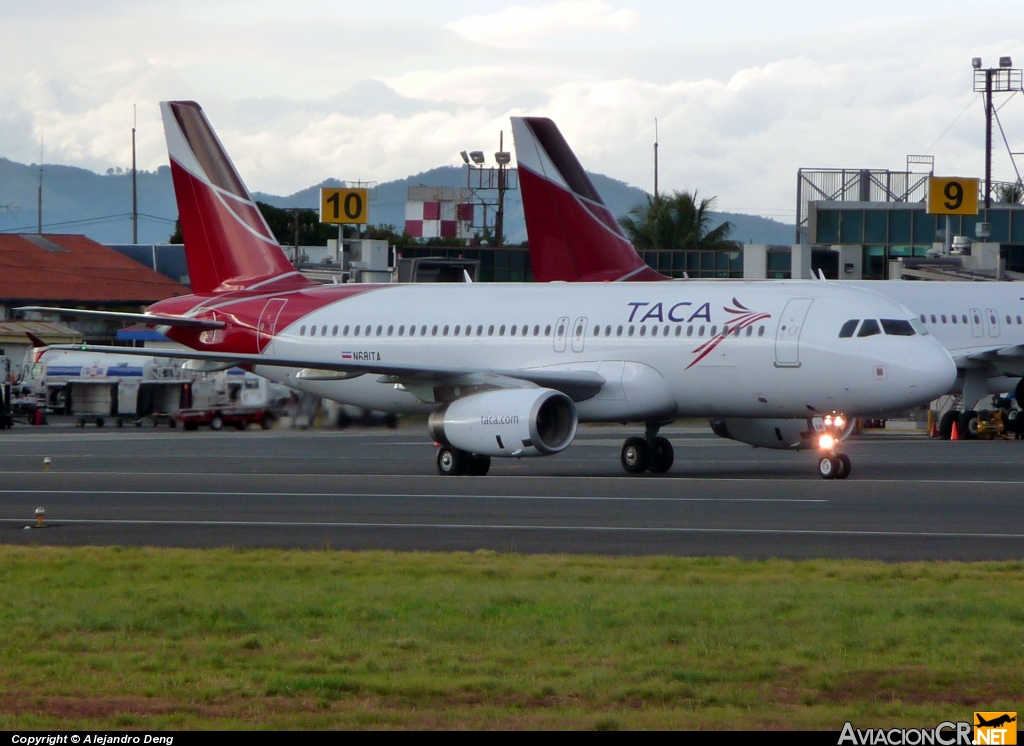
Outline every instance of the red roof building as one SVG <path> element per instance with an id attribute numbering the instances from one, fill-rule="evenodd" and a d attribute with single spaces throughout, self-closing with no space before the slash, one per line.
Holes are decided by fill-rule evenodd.
<path id="1" fill-rule="evenodd" d="M 103 245 L 80 235 L 32 234 L 0 234 L 0 312 L 21 304 L 46 304 L 96 307 L 148 305 L 157 301 L 190 292 L 186 287 Z M 0 313 L 0 321 L 7 315 Z"/>

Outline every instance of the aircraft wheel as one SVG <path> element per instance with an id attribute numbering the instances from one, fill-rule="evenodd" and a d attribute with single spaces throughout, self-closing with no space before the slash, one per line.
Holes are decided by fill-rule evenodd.
<path id="1" fill-rule="evenodd" d="M 840 453 L 842 454 L 837 454 L 836 459 L 840 464 L 835 476 L 836 479 L 846 479 L 852 471 L 852 462 L 846 453 Z"/>
<path id="2" fill-rule="evenodd" d="M 667 438 L 659 436 L 655 441 L 655 445 L 652 451 L 650 461 L 648 468 L 651 473 L 665 473 L 670 469 L 674 461 L 674 450 L 672 444 Z"/>
<path id="3" fill-rule="evenodd" d="M 269 414 L 264 414 L 260 421 L 260 427 L 264 430 L 268 430 L 272 429 L 274 422 L 273 416 Z"/>
<path id="4" fill-rule="evenodd" d="M 437 466 L 439 474 L 447 476 L 460 476 L 466 473 L 470 455 L 463 451 L 447 446 L 443 446 L 438 450 L 437 457 Z"/>
<path id="5" fill-rule="evenodd" d="M 822 456 L 819 461 L 818 466 L 820 476 L 825 479 L 834 479 L 840 467 L 840 463 L 839 459 L 829 456 Z"/>
<path id="6" fill-rule="evenodd" d="M 99 417 L 95 419 L 95 424 L 97 428 L 101 428 L 103 427 L 105 422 L 104 418 L 100 417 Z"/>
<path id="7" fill-rule="evenodd" d="M 224 422 L 223 418 L 219 413 L 211 419 L 210 424 L 211 429 L 215 431 L 219 431 L 223 428 Z"/>
<path id="8" fill-rule="evenodd" d="M 949 410 L 941 417 L 938 429 L 940 439 L 945 440 L 951 440 L 952 432 L 953 423 L 956 422 L 960 414 L 960 410 Z"/>
<path id="9" fill-rule="evenodd" d="M 486 476 L 489 470 L 491 464 L 491 460 L 490 456 L 473 454 L 469 457 L 466 469 L 465 474 L 471 476 Z"/>
<path id="10" fill-rule="evenodd" d="M 625 440 L 620 453 L 620 461 L 625 471 L 632 474 L 636 474 L 644 472 L 647 468 L 650 461 L 650 450 L 645 439 L 640 437 L 630 437 Z"/>
<path id="11" fill-rule="evenodd" d="M 962 439 L 976 439 L 978 436 L 978 415 L 976 411 L 970 410 L 962 412 L 959 416 L 957 424 L 959 437 Z"/>

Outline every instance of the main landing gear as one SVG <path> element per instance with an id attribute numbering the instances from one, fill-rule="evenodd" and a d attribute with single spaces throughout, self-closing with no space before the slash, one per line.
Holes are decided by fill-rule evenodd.
<path id="1" fill-rule="evenodd" d="M 655 473 L 666 473 L 671 467 L 674 460 L 674 452 L 671 442 L 666 438 L 657 434 L 663 423 L 649 422 L 646 426 L 644 437 L 631 437 L 626 439 L 623 444 L 620 455 L 620 459 L 622 466 L 627 473 L 636 474 L 648 471 Z"/>
<path id="2" fill-rule="evenodd" d="M 446 476 L 484 476 L 488 473 L 491 461 L 490 456 L 474 454 L 448 446 L 441 446 L 437 453 L 437 466 L 439 474 Z"/>

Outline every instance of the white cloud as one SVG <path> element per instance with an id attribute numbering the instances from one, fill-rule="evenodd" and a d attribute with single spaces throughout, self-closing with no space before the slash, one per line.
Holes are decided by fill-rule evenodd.
<path id="1" fill-rule="evenodd" d="M 502 47 L 532 47 L 543 39 L 555 36 L 564 41 L 565 35 L 577 32 L 623 32 L 633 30 L 639 18 L 639 14 L 633 10 L 616 9 L 601 0 L 568 0 L 534 7 L 515 5 L 487 15 L 473 15 L 448 23 L 446 27 L 467 39 L 490 45 Z"/>
<path id="2" fill-rule="evenodd" d="M 157 102 L 167 98 L 194 98 L 203 104 L 251 189 L 286 194 L 330 177 L 384 181 L 459 161 L 460 149 L 496 150 L 498 130 L 509 130 L 509 114 L 552 115 L 588 168 L 650 189 L 653 119 L 660 118 L 662 186 L 719 195 L 721 207 L 753 212 L 793 212 L 797 167 L 808 166 L 901 168 L 906 154 L 924 152 L 972 99 L 969 58 L 981 55 L 988 63 L 1007 53 L 1024 63 L 1024 46 L 1008 22 L 1001 37 L 982 15 L 877 21 L 790 37 L 741 40 L 702 39 L 700 29 L 668 35 L 690 19 L 672 6 L 637 14 L 627 0 L 505 7 L 485 5 L 481 16 L 467 16 L 469 4 L 427 7 L 414 19 L 400 9 L 358 21 L 324 3 L 305 5 L 302 17 L 291 17 L 288 6 L 265 0 L 256 19 L 242 15 L 236 23 L 219 11 L 199 22 L 195 13 L 124 3 L 102 17 L 85 12 L 67 24 L 36 13 L 14 14 L 0 28 L 0 155 L 25 162 L 37 160 L 40 120 L 46 133 L 47 161 L 104 170 L 129 164 L 132 103 L 138 103 L 140 166 L 150 169 L 167 162 Z M 981 105 L 975 103 L 933 150 L 943 173 L 976 176 L 982 169 Z M 1024 101 L 1019 96 L 1000 112 L 1014 151 L 1024 148 Z M 528 52 L 493 49 L 493 34 L 477 36 L 470 22 L 499 25 L 503 37 L 534 45 Z M 1012 175 L 997 132 L 996 177 Z M 759 5 L 732 3 L 728 12 L 756 15 Z M 658 18 L 659 45 L 645 43 L 654 17 Z M 566 34 L 573 35 L 580 48 L 561 48 Z"/>

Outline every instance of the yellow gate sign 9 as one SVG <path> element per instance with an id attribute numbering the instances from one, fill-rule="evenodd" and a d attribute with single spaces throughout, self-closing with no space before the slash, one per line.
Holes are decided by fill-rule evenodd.
<path id="1" fill-rule="evenodd" d="M 947 177 L 933 177 L 929 177 L 928 213 L 943 215 L 976 215 L 978 211 L 978 202 L 979 180 L 975 178 Z"/>
<path id="2" fill-rule="evenodd" d="M 366 224 L 368 220 L 368 189 L 320 188 L 320 221 L 324 223 L 337 224 Z"/>

